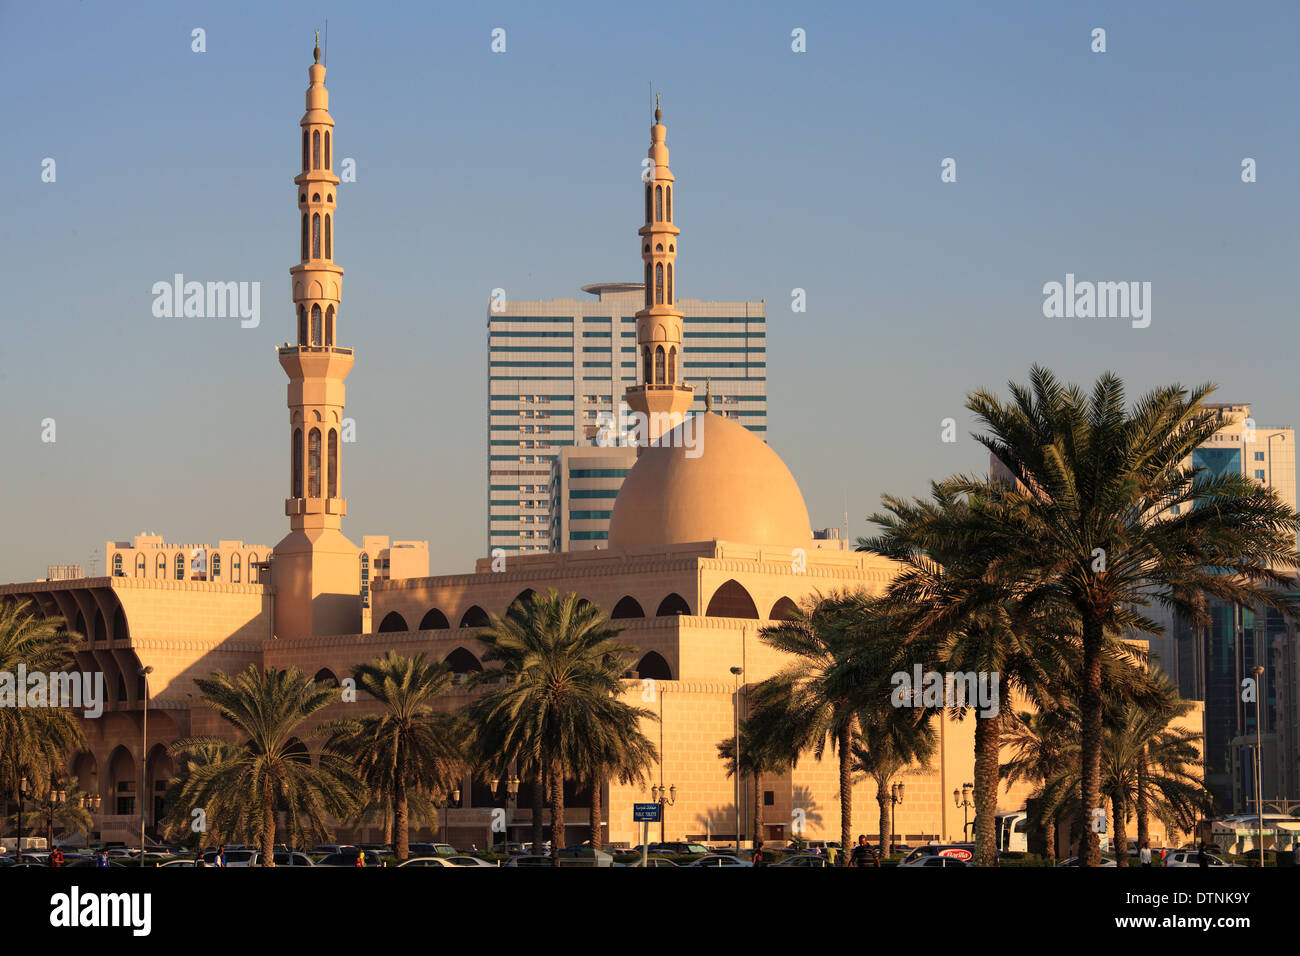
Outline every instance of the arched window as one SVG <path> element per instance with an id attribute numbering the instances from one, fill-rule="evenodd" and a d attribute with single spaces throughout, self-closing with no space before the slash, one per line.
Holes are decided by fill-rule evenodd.
<path id="1" fill-rule="evenodd" d="M 331 225 L 331 216 L 326 213 L 325 220 L 325 258 L 328 259 L 332 258 Z"/>
<path id="2" fill-rule="evenodd" d="M 648 679 L 669 681 L 673 679 L 670 668 L 665 658 L 655 651 L 650 651 L 642 657 L 636 666 L 637 677 L 641 679 Z"/>
<path id="3" fill-rule="evenodd" d="M 646 346 L 643 350 L 643 360 L 644 380 L 646 384 L 652 383 L 652 364 L 650 347 Z"/>
<path id="4" fill-rule="evenodd" d="M 655 186 L 655 217 L 656 221 L 663 221 L 663 190 L 662 186 Z"/>
<path id="5" fill-rule="evenodd" d="M 459 627 L 463 628 L 470 627 L 485 627 L 489 626 L 489 618 L 485 611 L 477 605 L 470 608 L 465 612 L 460 621 Z"/>
<path id="6" fill-rule="evenodd" d="M 475 655 L 464 647 L 456 647 L 443 661 L 454 674 L 459 677 L 471 673 L 483 671 L 483 667 Z"/>
<path id="7" fill-rule="evenodd" d="M 136 558 L 135 567 L 135 574 L 137 577 L 141 577 L 145 576 L 146 570 L 146 560 L 143 554 L 138 554 Z"/>
<path id="8" fill-rule="evenodd" d="M 321 224 L 319 212 L 312 215 L 312 258 L 318 259 L 321 258 Z"/>
<path id="9" fill-rule="evenodd" d="M 184 554 L 179 552 L 175 555 L 174 564 L 174 576 L 176 580 L 184 580 L 185 574 L 185 559 Z"/>
<path id="10" fill-rule="evenodd" d="M 655 384 L 664 384 L 666 380 L 665 371 L 665 354 L 663 346 L 656 346 L 655 352 L 654 379 Z"/>
<path id="11" fill-rule="evenodd" d="M 308 435 L 308 454 L 307 459 L 308 491 L 307 498 L 319 498 L 321 490 L 321 434 L 319 429 L 313 428 Z"/>
<path id="12" fill-rule="evenodd" d="M 785 621 L 793 620 L 797 613 L 798 608 L 794 601 L 788 597 L 781 597 L 773 606 L 768 615 L 768 620 Z"/>
<path id="13" fill-rule="evenodd" d="M 758 612 L 753 600 L 743 586 L 732 578 L 718 588 L 710 600 L 705 616 L 750 619 L 758 619 Z"/>
<path id="14" fill-rule="evenodd" d="M 299 324 L 298 345 L 304 346 L 309 344 L 308 335 L 307 316 L 305 308 L 300 305 L 298 310 Z"/>
<path id="15" fill-rule="evenodd" d="M 650 262 L 646 262 L 645 267 L 645 303 L 648 308 L 652 303 L 652 267 Z"/>
<path id="16" fill-rule="evenodd" d="M 360 565 L 360 577 L 361 587 L 360 592 L 362 607 L 370 607 L 369 592 L 370 568 L 370 560 L 367 552 L 362 552 L 359 557 Z"/>
<path id="17" fill-rule="evenodd" d="M 658 263 L 655 267 L 655 304 L 663 304 L 664 300 L 664 278 L 663 263 Z"/>
<path id="18" fill-rule="evenodd" d="M 291 455 L 292 459 L 291 466 L 291 498 L 303 498 L 302 468 L 303 438 L 301 428 L 296 428 L 293 433 Z"/>
<path id="19" fill-rule="evenodd" d="M 334 343 L 334 305 L 329 305 L 326 311 L 325 334 L 324 346 L 331 347 Z"/>
<path id="20" fill-rule="evenodd" d="M 652 187 L 647 184 L 645 192 L 645 220 L 647 224 L 651 222 Z M 305 140 L 304 142 L 304 157 L 305 155 Z"/>
<path id="21" fill-rule="evenodd" d="M 620 599 L 614 607 L 610 615 L 611 619 L 645 618 L 641 604 L 629 595 Z"/>
<path id="22" fill-rule="evenodd" d="M 681 596 L 675 593 L 670 593 L 660 604 L 656 612 L 656 616 L 690 615 L 691 613 L 689 606 Z"/>
<path id="23" fill-rule="evenodd" d="M 256 552 L 251 552 L 248 556 L 248 576 L 247 574 L 248 583 L 257 583 L 259 580 L 259 571 L 257 566 L 258 556 Z"/>
<path id="24" fill-rule="evenodd" d="M 157 578 L 165 578 L 166 574 L 166 564 L 165 555 L 159 554 L 156 561 L 155 576 Z"/>
<path id="25" fill-rule="evenodd" d="M 318 671 L 313 679 L 315 683 L 327 685 L 337 685 L 338 681 L 334 674 L 327 668 L 323 668 Z"/>
<path id="26" fill-rule="evenodd" d="M 423 617 L 420 624 L 420 630 L 449 629 L 449 623 L 445 615 L 438 608 L 432 608 Z"/>
<path id="27" fill-rule="evenodd" d="M 408 629 L 405 619 L 398 612 L 394 611 L 388 613 L 383 619 L 378 629 L 378 633 L 401 632 L 406 632 Z"/>
<path id="28" fill-rule="evenodd" d="M 118 577 L 123 576 L 123 563 L 121 553 L 113 555 L 112 568 L 113 576 Z"/>
<path id="29" fill-rule="evenodd" d="M 673 289 L 673 266 L 670 262 L 667 267 L 667 303 L 672 304 L 674 296 Z"/>
<path id="30" fill-rule="evenodd" d="M 211 557 L 211 576 L 214 581 L 221 576 L 221 558 L 219 552 L 214 552 Z"/>
<path id="31" fill-rule="evenodd" d="M 327 454 L 327 480 L 328 498 L 338 498 L 338 431 L 332 427 L 329 431 Z"/>
<path id="32" fill-rule="evenodd" d="M 667 212 L 666 219 L 671 222 L 672 218 L 672 188 L 670 185 L 666 190 L 666 208 Z"/>
<path id="33" fill-rule="evenodd" d="M 305 261 L 308 257 L 308 215 L 304 212 L 302 216 L 301 233 L 301 259 Z"/>
<path id="34" fill-rule="evenodd" d="M 316 130 L 313 134 L 313 168 L 318 169 L 321 167 L 321 149 L 320 132 Z"/>
<path id="35" fill-rule="evenodd" d="M 322 343 L 322 321 L 321 310 L 319 304 L 313 304 L 311 312 L 311 328 L 310 345 L 319 347 Z"/>
<path id="36" fill-rule="evenodd" d="M 302 168 L 305 173 L 308 169 L 308 144 L 309 136 L 308 131 L 304 130 L 302 134 Z"/>
<path id="37" fill-rule="evenodd" d="M 326 131 L 325 136 L 324 168 L 328 170 L 331 166 L 331 135 L 329 131 Z"/>
<path id="38" fill-rule="evenodd" d="M 231 579 L 232 583 L 241 583 L 241 560 L 238 553 L 233 553 L 231 561 Z"/>
<path id="39" fill-rule="evenodd" d="M 676 384 L 677 350 L 674 346 L 669 349 L 667 371 L 667 384 Z"/>

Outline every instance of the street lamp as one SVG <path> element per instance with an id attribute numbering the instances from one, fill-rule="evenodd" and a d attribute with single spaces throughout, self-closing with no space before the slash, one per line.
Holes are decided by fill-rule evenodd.
<path id="1" fill-rule="evenodd" d="M 22 835 L 22 818 L 24 798 L 29 789 L 29 782 L 27 776 L 21 776 L 19 784 L 19 799 L 18 806 L 16 854 L 16 859 L 21 863 L 22 849 L 21 845 Z"/>
<path id="2" fill-rule="evenodd" d="M 52 789 L 50 792 L 50 810 L 47 819 L 47 849 L 53 850 L 53 829 L 55 812 L 57 808 L 67 802 L 68 793 L 64 789 Z"/>
<path id="3" fill-rule="evenodd" d="M 516 800 L 521 781 L 516 775 L 512 774 L 506 782 L 506 810 L 510 808 Z M 491 788 L 495 798 L 503 782 L 501 778 L 494 778 L 491 782 Z M 508 824 L 503 827 L 503 841 L 508 845 Z"/>
<path id="4" fill-rule="evenodd" d="M 890 839 L 889 838 L 890 856 L 893 856 L 895 849 L 894 839 L 895 833 L 895 828 L 894 817 L 895 807 L 903 803 L 904 795 L 904 785 L 901 781 L 892 785 L 891 790 Z"/>
<path id="5" fill-rule="evenodd" d="M 653 785 L 652 789 L 652 800 L 660 805 L 661 842 L 665 842 L 665 807 L 674 805 L 676 798 L 676 786 L 672 785 L 666 788 L 662 785 Z"/>
<path id="6" fill-rule="evenodd" d="M 954 789 L 953 794 L 955 806 L 963 809 L 963 841 L 968 840 L 968 810 L 975 806 L 972 799 L 973 785 L 965 782 L 960 789 Z"/>
<path id="7" fill-rule="evenodd" d="M 1262 665 L 1257 665 L 1254 669 L 1254 674 L 1256 678 L 1256 718 L 1257 740 L 1256 771 L 1256 790 L 1260 867 L 1264 867 L 1264 848 L 1262 789 L 1263 756 L 1262 743 L 1261 704 L 1263 694 L 1263 677 L 1265 669 Z"/>
<path id="8" fill-rule="evenodd" d="M 461 792 L 458 787 L 446 795 L 440 798 L 436 804 L 442 812 L 440 813 L 442 834 L 442 842 L 446 843 L 446 815 L 445 811 L 450 807 L 459 808 L 461 803 Z"/>
<path id="9" fill-rule="evenodd" d="M 144 867 L 147 784 L 147 720 L 149 691 L 148 684 L 148 676 L 153 670 L 152 665 L 138 668 L 138 675 L 143 678 L 144 685 L 142 731 L 141 769 L 140 816 L 140 866 Z"/>
<path id="10" fill-rule="evenodd" d="M 732 666 L 729 671 L 734 677 L 735 686 L 733 706 L 733 724 L 735 761 L 734 770 L 734 802 L 736 829 L 736 854 L 739 855 L 741 836 L 740 805 L 741 751 L 741 743 L 739 731 L 739 679 L 743 671 L 740 667 Z"/>

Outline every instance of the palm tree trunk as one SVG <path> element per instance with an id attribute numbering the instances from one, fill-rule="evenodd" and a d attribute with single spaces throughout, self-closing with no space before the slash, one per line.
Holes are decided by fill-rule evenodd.
<path id="1" fill-rule="evenodd" d="M 752 822 L 753 832 L 753 847 L 757 847 L 762 838 L 762 794 L 760 786 L 760 774 L 756 771 L 753 775 L 753 782 L 754 796 Z"/>
<path id="2" fill-rule="evenodd" d="M 1136 803 L 1137 843 L 1139 850 L 1149 841 L 1149 816 L 1147 795 L 1148 779 L 1148 746 L 1144 744 L 1140 754 L 1137 772 L 1137 788 Z"/>
<path id="3" fill-rule="evenodd" d="M 1117 866 L 1124 867 L 1128 865 L 1128 853 L 1125 814 L 1126 809 L 1118 795 L 1113 795 L 1111 800 L 1113 823 L 1113 850 L 1115 854 Z"/>
<path id="4" fill-rule="evenodd" d="M 602 791 L 603 781 L 597 776 L 591 782 L 592 793 L 590 814 L 591 844 L 594 850 L 600 850 L 602 846 Z"/>
<path id="5" fill-rule="evenodd" d="M 840 729 L 838 734 L 839 766 L 839 780 L 841 815 L 841 847 L 847 852 L 852 845 L 852 788 L 851 779 L 852 757 L 852 742 L 854 735 L 855 718 L 850 717 Z"/>
<path id="6" fill-rule="evenodd" d="M 532 852 L 535 856 L 540 854 L 543 841 L 543 808 L 544 780 L 542 771 L 540 767 L 536 772 L 534 780 L 532 806 Z"/>
<path id="7" fill-rule="evenodd" d="M 1101 782 L 1102 706 L 1102 648 L 1104 640 L 1103 624 L 1093 614 L 1085 613 L 1083 624 L 1084 664 L 1084 684 L 1081 699 L 1081 713 L 1082 723 L 1081 746 L 1082 781 L 1081 790 L 1082 830 L 1080 842 L 1080 866 L 1100 867 L 1101 857 L 1099 837 L 1090 825 L 1092 810 L 1102 806 Z"/>
<path id="8" fill-rule="evenodd" d="M 552 857 L 558 857 L 558 851 L 565 848 L 564 835 L 565 826 L 564 821 L 565 816 L 564 799 L 564 775 L 562 766 L 558 762 L 552 763 L 550 785 L 551 797 L 550 801 L 551 809 L 552 835 Z"/>
<path id="9" fill-rule="evenodd" d="M 1057 827 L 1055 815 L 1051 815 L 1047 820 L 1045 824 L 1045 838 L 1046 842 L 1045 853 L 1046 858 L 1050 863 L 1055 864 L 1057 858 L 1056 853 Z"/>
<path id="10" fill-rule="evenodd" d="M 398 860 L 403 862 L 409 858 L 409 817 L 408 798 L 404 781 L 399 774 L 395 782 L 393 798 L 393 826 L 395 841 L 395 849 Z"/>
<path id="11" fill-rule="evenodd" d="M 877 791 L 876 796 L 879 812 L 880 852 L 882 861 L 889 856 L 889 849 L 892 843 L 892 828 L 890 822 L 890 811 L 892 807 L 891 793 L 888 780 L 877 779 Z"/>
<path id="12" fill-rule="evenodd" d="M 263 866 L 274 867 L 275 819 L 275 813 L 272 784 L 268 776 L 263 788 L 263 822 L 261 838 L 261 858 Z"/>
<path id="13" fill-rule="evenodd" d="M 996 815 L 998 792 L 998 767 L 1001 720 L 997 717 L 984 717 L 976 714 L 975 722 L 974 800 L 975 804 L 974 834 L 975 850 L 975 863 L 979 866 L 994 866 L 997 860 Z"/>

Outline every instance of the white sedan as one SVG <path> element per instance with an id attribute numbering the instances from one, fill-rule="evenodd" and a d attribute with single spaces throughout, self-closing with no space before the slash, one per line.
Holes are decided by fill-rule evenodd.
<path id="1" fill-rule="evenodd" d="M 430 856 L 426 857 L 415 857 L 398 864 L 399 867 L 435 867 L 456 868 L 456 864 L 449 861 L 449 858 L 443 857 Z"/>
<path id="2" fill-rule="evenodd" d="M 496 868 L 495 864 L 470 855 L 454 855 L 456 856 L 444 857 L 447 861 L 456 866 L 471 867 L 485 867 Z"/>
<path id="3" fill-rule="evenodd" d="M 1165 859 L 1164 866 L 1169 867 L 1199 867 L 1198 852 L 1193 850 L 1180 850 L 1169 853 Z M 1206 852 L 1207 864 L 1208 868 L 1235 867 L 1240 865 L 1228 862 L 1213 854 Z"/>
<path id="4" fill-rule="evenodd" d="M 753 867 L 752 862 L 733 855 L 725 854 L 708 854 L 687 865 L 694 867 Z"/>

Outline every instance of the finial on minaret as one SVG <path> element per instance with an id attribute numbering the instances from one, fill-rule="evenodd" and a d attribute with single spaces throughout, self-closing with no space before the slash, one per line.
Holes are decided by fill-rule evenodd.
<path id="1" fill-rule="evenodd" d="M 656 107 L 654 115 L 656 124 L 661 124 L 662 112 L 660 105 L 660 100 L 661 94 L 656 93 Z"/>
<path id="2" fill-rule="evenodd" d="M 704 399 L 705 409 L 706 413 L 712 413 L 712 407 L 711 384 L 711 378 L 706 378 L 706 391 Z"/>
<path id="3" fill-rule="evenodd" d="M 314 61 L 319 64 L 321 52 L 319 46 L 319 30 L 315 30 Z"/>

